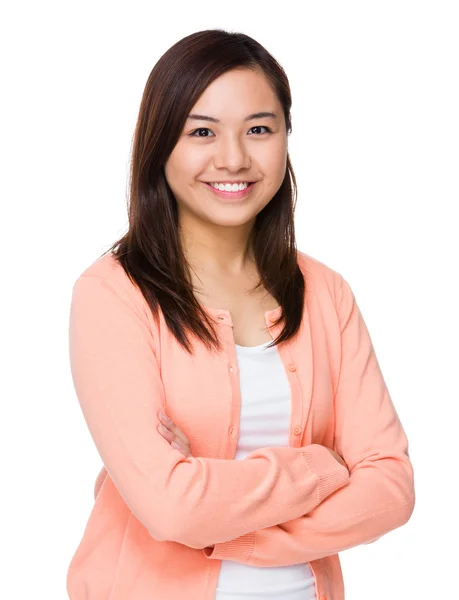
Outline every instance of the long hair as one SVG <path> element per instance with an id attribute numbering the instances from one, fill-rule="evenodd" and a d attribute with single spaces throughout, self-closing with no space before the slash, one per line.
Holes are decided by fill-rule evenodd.
<path id="1" fill-rule="evenodd" d="M 282 105 L 288 134 L 291 134 L 291 95 L 287 76 L 282 68 L 263 46 L 247 35 L 211 28 L 188 35 L 169 48 L 154 66 L 145 85 L 133 139 L 130 172 L 128 208 L 129 218 L 128 231 L 101 255 L 112 253 L 130 279 L 140 290 L 157 321 L 159 304 L 168 328 L 187 352 L 194 353 L 187 333 L 191 333 L 209 349 L 222 350 L 214 322 L 196 299 L 190 276 L 190 268 L 180 243 L 177 203 L 165 176 L 164 167 L 177 142 L 191 109 L 211 82 L 229 70 L 242 67 L 263 72 Z M 282 307 L 278 321 L 284 320 L 282 332 L 269 346 L 275 345 L 294 336 L 301 324 L 306 283 L 298 263 L 293 221 L 297 192 L 296 182 L 289 155 L 284 179 L 276 194 L 256 217 L 249 240 L 261 279 L 252 291 L 263 285 Z"/>

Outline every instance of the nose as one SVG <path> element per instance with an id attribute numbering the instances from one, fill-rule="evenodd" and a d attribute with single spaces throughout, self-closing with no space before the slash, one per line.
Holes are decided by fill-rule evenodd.
<path id="1" fill-rule="evenodd" d="M 216 147 L 214 158 L 214 165 L 216 169 L 226 169 L 229 171 L 238 171 L 242 169 L 249 169 L 251 165 L 250 156 L 247 148 L 243 141 L 237 138 L 237 136 L 227 136 L 225 137 L 221 137 Z"/>

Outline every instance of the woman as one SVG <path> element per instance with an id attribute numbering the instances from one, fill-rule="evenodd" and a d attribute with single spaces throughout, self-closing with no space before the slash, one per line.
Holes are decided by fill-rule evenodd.
<path id="1" fill-rule="evenodd" d="M 296 192 L 295 179 L 288 154 L 291 99 L 287 76 L 276 61 L 258 42 L 243 34 L 208 29 L 185 37 L 168 50 L 152 70 L 144 91 L 133 145 L 128 232 L 81 274 L 73 289 L 70 322 L 70 360 L 76 392 L 90 431 L 105 466 L 96 481 L 95 504 L 67 574 L 67 589 L 71 600 L 232 599 L 343 600 L 344 589 L 338 551 L 372 541 L 407 522 L 414 508 L 414 481 L 406 437 L 384 381 L 366 326 L 347 280 L 325 264 L 296 249 L 293 220 Z"/>

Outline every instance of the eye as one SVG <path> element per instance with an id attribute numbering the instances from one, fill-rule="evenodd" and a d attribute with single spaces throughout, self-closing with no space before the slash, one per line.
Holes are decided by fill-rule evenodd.
<path id="1" fill-rule="evenodd" d="M 189 134 L 187 134 L 191 137 L 211 137 L 206 135 L 200 136 L 202 135 L 196 135 L 197 132 L 207 131 L 210 132 L 211 130 L 207 128 L 198 128 L 193 131 Z M 265 126 L 255 126 L 250 129 L 258 129 L 263 128 L 267 130 L 267 133 L 272 133 L 272 131 L 269 127 Z M 258 135 L 262 135 L 260 134 L 255 134 Z"/>
<path id="2" fill-rule="evenodd" d="M 206 128 L 199 128 L 193 131 L 189 134 L 188 135 L 192 137 L 210 137 L 208 136 L 200 136 L 194 135 L 197 133 L 195 132 L 210 131 L 210 129 Z"/>
<path id="3" fill-rule="evenodd" d="M 250 129 L 258 129 L 262 128 L 266 129 L 268 133 L 272 133 L 272 131 L 269 127 L 265 126 L 255 126 Z"/>

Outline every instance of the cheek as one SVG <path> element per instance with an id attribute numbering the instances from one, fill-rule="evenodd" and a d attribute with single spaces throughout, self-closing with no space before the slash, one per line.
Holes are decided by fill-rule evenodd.
<path id="1" fill-rule="evenodd" d="M 274 189 L 277 191 L 285 177 L 286 169 L 286 164 L 282 159 L 277 161 L 272 161 L 264 167 L 264 180 L 268 189 L 269 187 L 269 193 L 276 193 L 272 190 Z"/>
<path id="2" fill-rule="evenodd" d="M 171 179 L 174 179 L 177 187 L 185 188 L 191 185 L 197 185 L 201 174 L 206 171 L 206 162 L 201 154 L 194 152 L 182 152 L 179 156 L 175 157 L 172 170 L 171 168 Z"/>
<path id="3" fill-rule="evenodd" d="M 279 140 L 279 143 L 267 145 L 263 148 L 261 153 L 258 156 L 258 160 L 265 176 L 276 180 L 280 173 L 285 173 L 286 162 L 287 158 L 287 148 L 285 142 Z"/>
<path id="4" fill-rule="evenodd" d="M 180 196 L 180 192 L 185 190 L 196 177 L 196 172 L 190 160 L 182 153 L 176 153 L 170 157 L 165 167 L 165 175 L 169 185 L 174 193 Z"/>

